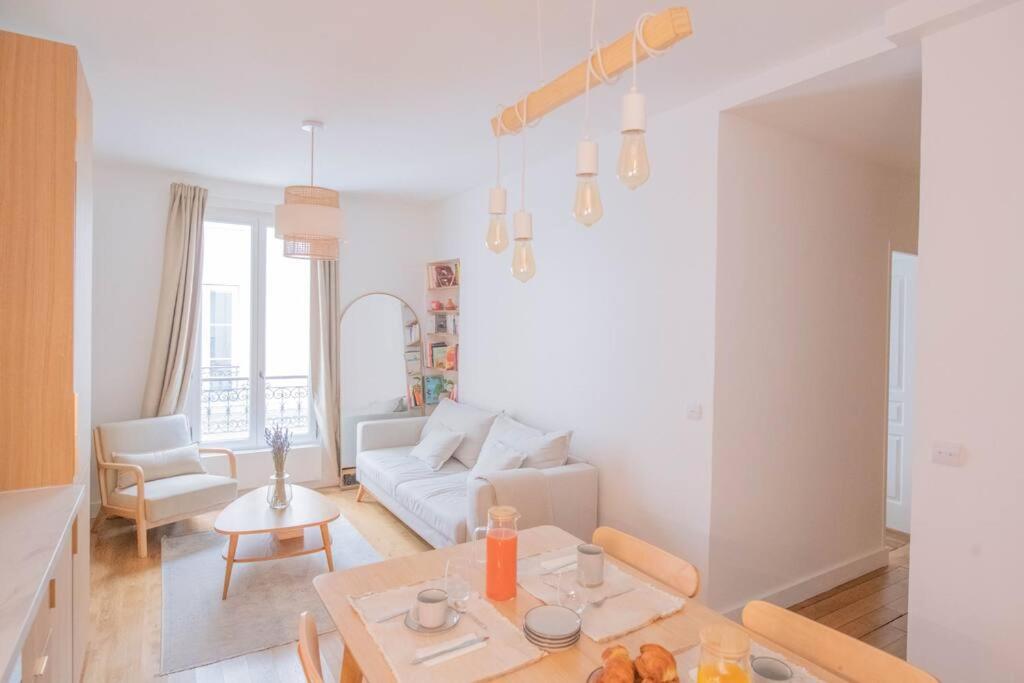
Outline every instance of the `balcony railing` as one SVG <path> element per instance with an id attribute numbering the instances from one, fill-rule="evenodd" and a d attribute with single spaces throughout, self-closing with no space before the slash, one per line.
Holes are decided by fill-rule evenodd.
<path id="1" fill-rule="evenodd" d="M 248 438 L 250 430 L 250 407 L 251 385 L 249 377 L 238 377 L 238 368 L 232 366 L 202 367 L 200 398 L 201 428 L 203 436 L 222 440 Z M 309 380 L 307 375 L 267 376 L 264 382 L 264 408 L 265 422 L 268 427 L 279 425 L 287 427 L 297 433 L 305 433 L 310 429 Z"/>

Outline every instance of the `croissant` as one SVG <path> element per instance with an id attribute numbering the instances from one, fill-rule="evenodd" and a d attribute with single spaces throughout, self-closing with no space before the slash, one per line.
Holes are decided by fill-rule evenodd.
<path id="1" fill-rule="evenodd" d="M 645 644 L 640 647 L 641 654 L 635 661 L 636 668 L 643 683 L 669 683 L 678 681 L 675 659 L 672 654 L 663 647 L 656 644 Z"/>
<path id="2" fill-rule="evenodd" d="M 603 671 L 598 683 L 634 683 L 635 677 L 634 665 L 626 648 L 620 645 L 616 645 L 605 649 L 602 653 Z"/>

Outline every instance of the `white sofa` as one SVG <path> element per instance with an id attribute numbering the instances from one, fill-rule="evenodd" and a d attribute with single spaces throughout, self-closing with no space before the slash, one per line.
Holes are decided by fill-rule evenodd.
<path id="1" fill-rule="evenodd" d="M 357 429 L 357 475 L 360 485 L 419 535 L 435 547 L 445 547 L 470 540 L 474 529 L 486 525 L 487 510 L 498 502 L 492 482 L 507 472 L 489 473 L 486 480 L 472 477 L 470 468 L 453 456 L 437 472 L 409 453 L 420 440 L 427 416 L 400 419 L 361 422 Z M 597 525 L 597 497 L 598 475 L 596 468 L 586 463 L 570 458 L 567 464 L 539 469 L 549 486 L 553 523 L 580 538 L 589 539 Z M 462 404 L 453 404 L 462 410 L 482 412 Z"/>

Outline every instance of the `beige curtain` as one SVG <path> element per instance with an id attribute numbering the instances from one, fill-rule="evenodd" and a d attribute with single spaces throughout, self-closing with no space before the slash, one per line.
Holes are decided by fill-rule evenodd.
<path id="1" fill-rule="evenodd" d="M 311 276 L 311 385 L 312 401 L 322 444 L 325 450 L 325 460 L 340 474 L 340 316 L 339 264 L 335 261 L 312 261 Z"/>
<path id="2" fill-rule="evenodd" d="M 183 413 L 194 365 L 197 360 L 196 337 L 199 322 L 203 240 L 203 222 L 208 190 L 196 186 L 174 183 L 171 187 L 171 198 L 165 238 L 162 280 L 154 337 L 142 409 L 143 418 Z"/>

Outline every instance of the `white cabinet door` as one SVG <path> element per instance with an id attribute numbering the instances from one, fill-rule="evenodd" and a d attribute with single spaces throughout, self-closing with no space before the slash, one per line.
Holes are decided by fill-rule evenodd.
<path id="1" fill-rule="evenodd" d="M 894 252 L 892 266 L 889 374 L 889 395 L 886 506 L 886 524 L 890 528 L 909 533 L 910 527 L 911 485 L 911 456 L 910 439 L 912 434 L 914 361 L 916 346 L 916 308 L 917 256 Z"/>

